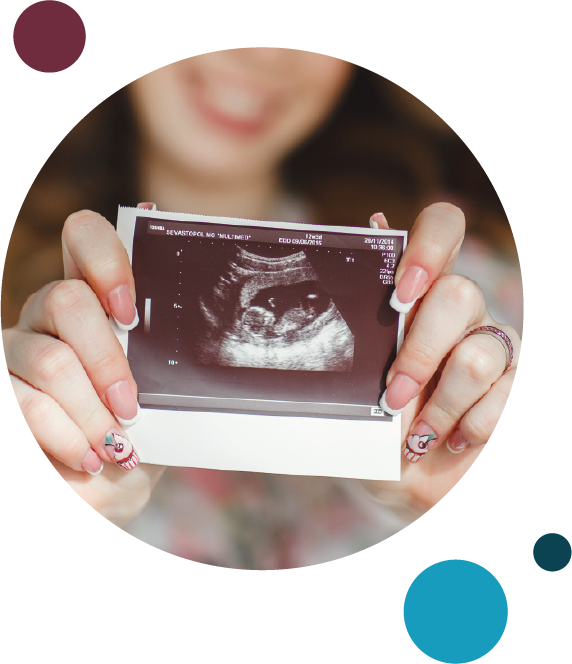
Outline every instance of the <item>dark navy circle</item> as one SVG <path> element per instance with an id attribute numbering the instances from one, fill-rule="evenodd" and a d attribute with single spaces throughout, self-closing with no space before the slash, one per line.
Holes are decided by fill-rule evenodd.
<path id="1" fill-rule="evenodd" d="M 488 653 L 499 641 L 506 627 L 508 612 L 506 596 L 497 579 L 486 569 L 474 563 L 462 560 L 447 560 L 431 566 L 418 575 L 409 588 L 404 602 L 404 619 L 409 636 L 420 650 L 437 661 L 453 664 L 462 664 L 476 660 Z"/>
<path id="2" fill-rule="evenodd" d="M 568 540 L 564 537 L 555 533 L 550 533 L 544 535 L 538 539 L 534 547 L 533 552 L 534 558 L 539 567 L 547 571 L 558 571 L 564 568 L 570 562 L 572 554 L 571 546 Z"/>

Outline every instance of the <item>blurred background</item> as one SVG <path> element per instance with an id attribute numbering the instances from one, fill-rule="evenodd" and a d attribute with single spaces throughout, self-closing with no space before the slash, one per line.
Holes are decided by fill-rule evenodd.
<path id="1" fill-rule="evenodd" d="M 74 128 L 51 155 L 33 183 L 16 221 L 7 255 L 2 286 L 2 327 L 13 326 L 27 297 L 47 283 L 63 278 L 60 234 L 67 215 L 86 207 L 101 213 L 114 225 L 118 205 L 134 206 L 141 201 L 155 201 L 160 210 L 348 226 L 366 226 L 373 212 L 384 212 L 392 228 L 410 229 L 422 208 L 439 200 L 453 203 L 464 209 L 468 231 L 455 271 L 475 280 L 483 291 L 493 318 L 522 331 L 522 287 L 517 254 L 509 223 L 492 184 L 466 145 L 436 114 L 402 88 L 369 71 L 326 56 L 282 49 L 241 49 L 194 57 L 155 71 L 107 98 Z M 145 510 L 125 528 L 134 536 L 176 555 L 215 565 L 253 569 L 289 568 L 328 561 L 369 547 L 403 528 L 410 519 L 373 500 L 358 481 L 193 469 L 167 469 Z"/>

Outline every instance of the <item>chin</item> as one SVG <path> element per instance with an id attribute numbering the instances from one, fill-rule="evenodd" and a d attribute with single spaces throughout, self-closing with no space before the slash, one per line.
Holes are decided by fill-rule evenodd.
<path id="1" fill-rule="evenodd" d="M 187 137 L 184 143 L 172 144 L 170 152 L 170 160 L 176 162 L 182 170 L 191 174 L 198 179 L 233 180 L 238 182 L 247 178 L 268 176 L 268 173 L 276 169 L 277 159 L 268 157 L 271 150 L 265 149 L 266 146 L 255 140 L 237 142 L 231 140 L 227 137 L 205 132 Z"/>

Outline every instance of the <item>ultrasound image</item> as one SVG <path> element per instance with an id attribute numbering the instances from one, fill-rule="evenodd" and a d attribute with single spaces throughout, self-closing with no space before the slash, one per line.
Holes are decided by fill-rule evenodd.
<path id="1" fill-rule="evenodd" d="M 373 417 L 371 410 L 377 403 L 396 352 L 398 313 L 388 305 L 393 287 L 391 271 L 402 254 L 403 239 L 392 235 L 387 246 L 377 243 L 375 250 L 358 235 L 319 232 L 317 241 L 311 229 L 301 232 L 250 225 L 228 227 L 206 223 L 183 223 L 138 217 L 133 238 L 133 269 L 137 292 L 137 307 L 142 323 L 129 333 L 128 359 L 139 388 L 142 407 L 232 411 L 326 417 Z"/>
<path id="2" fill-rule="evenodd" d="M 202 365 L 307 371 L 338 372 L 352 372 L 354 356 L 354 337 L 330 296 L 321 285 L 315 272 L 303 251 L 287 256 L 272 258 L 256 255 L 239 247 L 235 258 L 231 260 L 210 294 L 200 298 L 199 305 L 204 321 L 204 331 L 195 344 L 196 358 Z"/>

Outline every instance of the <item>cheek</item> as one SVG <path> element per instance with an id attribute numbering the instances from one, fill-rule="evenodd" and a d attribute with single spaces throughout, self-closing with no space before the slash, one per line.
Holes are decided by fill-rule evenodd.
<path id="1" fill-rule="evenodd" d="M 293 89 L 288 108 L 288 112 L 284 114 L 283 123 L 284 134 L 290 132 L 291 145 L 294 147 L 319 127 L 334 108 L 344 90 L 347 86 L 352 73 L 353 67 L 349 63 L 324 56 L 312 54 L 306 54 L 306 60 L 299 64 L 300 69 L 298 83 Z"/>
<path id="2" fill-rule="evenodd" d="M 162 163 L 167 163 L 182 171 L 196 171 L 206 175 L 235 171 L 240 162 L 238 158 L 242 150 L 237 151 L 227 136 L 204 125 L 185 96 L 186 91 L 181 82 L 184 71 L 179 69 L 176 64 L 150 74 L 134 82 L 130 87 L 130 95 L 142 142 L 148 148 L 150 157 L 160 157 Z"/>
<path id="3" fill-rule="evenodd" d="M 162 147 L 168 150 L 176 150 L 184 124 L 183 119 L 183 109 L 172 66 L 147 74 L 130 85 L 130 96 L 133 110 L 140 132 L 143 143 L 155 147 Z"/>
<path id="4" fill-rule="evenodd" d="M 314 66 L 308 68 L 308 81 L 307 86 L 308 90 L 312 92 L 317 106 L 331 106 L 338 98 L 341 93 L 347 85 L 353 71 L 353 66 L 347 62 L 324 56 L 315 56 L 320 59 L 314 62 Z"/>
<path id="5" fill-rule="evenodd" d="M 301 80 L 307 96 L 312 99 L 316 108 L 331 108 L 347 85 L 353 71 L 353 66 L 347 62 L 326 56 L 306 53 L 299 64 Z"/>

